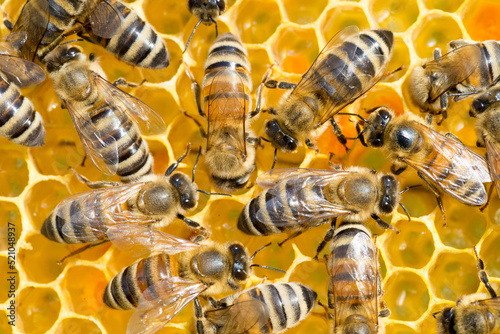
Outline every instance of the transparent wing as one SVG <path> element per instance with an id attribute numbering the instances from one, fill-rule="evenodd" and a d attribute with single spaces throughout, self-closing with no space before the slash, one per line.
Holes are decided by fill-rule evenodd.
<path id="1" fill-rule="evenodd" d="M 490 139 L 485 140 L 488 162 L 491 176 L 497 190 L 498 197 L 500 195 L 500 143 L 497 142 Z"/>
<path id="2" fill-rule="evenodd" d="M 412 158 L 404 158 L 403 161 L 413 167 L 446 193 L 465 204 L 476 206 L 485 204 L 487 197 L 486 191 L 482 183 L 491 181 L 488 167 L 485 159 L 462 144 L 454 139 L 445 136 L 418 122 L 414 122 L 418 130 L 424 137 L 424 142 L 433 142 L 433 151 L 425 159 L 419 160 Z M 469 183 L 470 187 L 464 187 L 465 183 Z M 428 166 L 430 162 L 433 166 Z"/>
<path id="3" fill-rule="evenodd" d="M 499 310 L 500 312 L 500 296 L 497 297 L 491 298 L 483 300 L 480 300 L 473 303 L 471 304 L 476 304 L 478 305 L 485 306 L 490 309 L 493 309 L 497 311 L 497 315 Z"/>
<path id="4" fill-rule="evenodd" d="M 105 142 L 103 139 L 104 135 L 99 130 L 93 123 L 89 115 L 75 107 L 71 101 L 64 101 L 83 145 L 87 155 L 98 169 L 105 174 L 110 175 L 116 174 L 119 159 L 118 152 L 118 144 L 113 136 L 107 136 Z"/>
<path id="5" fill-rule="evenodd" d="M 362 232 L 356 234 L 352 239 L 347 248 L 345 255 L 341 254 L 335 254 L 335 249 L 334 247 L 332 272 L 331 273 L 333 277 L 337 276 L 342 278 L 340 282 L 336 282 L 333 287 L 335 303 L 335 313 L 336 325 L 338 325 L 348 316 L 353 313 L 352 306 L 352 302 L 344 300 L 348 296 L 362 301 L 358 306 L 356 313 L 364 315 L 375 323 L 378 323 L 377 299 L 378 291 L 377 283 L 378 277 L 376 253 L 374 244 L 371 237 Z"/>
<path id="6" fill-rule="evenodd" d="M 430 100 L 435 100 L 446 91 L 455 86 L 459 83 L 467 79 L 477 68 L 482 56 L 481 51 L 477 44 L 469 44 L 453 50 L 439 58 L 425 63 L 423 66 L 427 71 L 432 72 L 432 76 L 431 80 L 433 80 L 429 96 Z"/>
<path id="7" fill-rule="evenodd" d="M 127 334 L 148 333 L 154 333 L 162 328 L 189 303 L 205 290 L 207 286 L 201 283 L 194 283 L 183 279 L 179 277 L 171 277 L 160 281 L 150 287 L 143 293 L 136 310 L 130 320 L 127 329 Z"/>
<path id="8" fill-rule="evenodd" d="M 219 309 L 206 311 L 205 314 L 206 319 L 212 323 L 220 327 L 219 334 L 241 334 L 256 331 L 266 326 L 270 318 L 269 310 L 266 304 L 261 301 L 246 294 L 242 294 L 232 305 Z"/>
<path id="9" fill-rule="evenodd" d="M 257 178 L 256 182 L 261 188 L 266 189 L 271 188 L 275 186 L 281 181 L 285 179 L 292 178 L 298 178 L 305 179 L 313 177 L 321 179 L 323 181 L 322 185 L 327 185 L 331 181 L 337 178 L 347 177 L 351 172 L 344 170 L 326 170 L 302 168 L 275 168 L 262 173 Z"/>
<path id="10" fill-rule="evenodd" d="M 281 174 L 278 169 L 268 171 L 266 176 L 271 175 L 272 178 L 278 177 L 281 182 L 275 182 L 271 188 L 267 189 L 265 206 L 260 208 L 255 214 L 255 219 L 263 224 L 288 227 L 293 227 L 298 225 L 319 223 L 323 220 L 350 214 L 353 212 L 345 207 L 342 203 L 337 203 L 330 201 L 327 187 L 331 181 L 348 175 L 349 171 L 323 170 L 301 169 L 281 169 Z M 276 170 L 282 177 L 273 175 Z M 268 184 L 273 183 L 272 179 L 268 179 Z"/>
<path id="11" fill-rule="evenodd" d="M 147 135 L 154 135 L 164 133 L 166 130 L 166 126 L 161 117 L 151 108 L 143 102 L 118 88 L 94 72 L 92 71 L 96 84 L 104 96 L 105 101 L 110 105 L 127 114 L 138 126 L 142 134 Z"/>
<path id="12" fill-rule="evenodd" d="M 20 57 L 4 54 L 0 54 L 0 71 L 7 81 L 16 85 L 21 88 L 23 88 L 39 84 L 45 80 L 45 72 L 40 66 L 33 62 Z"/>
<path id="13" fill-rule="evenodd" d="M 0 40 L 0 54 L 6 54 L 17 55 L 21 48 L 25 43 L 28 37 L 26 31 L 15 31 L 17 32 L 12 32 Z"/>
<path id="14" fill-rule="evenodd" d="M 225 142 L 237 149 L 242 154 L 246 154 L 245 125 L 247 111 L 246 109 L 248 104 L 244 102 L 245 97 L 248 96 L 244 85 L 237 71 L 229 68 L 226 68 L 215 75 L 210 84 L 208 110 L 207 114 L 208 120 L 208 131 L 207 148 L 214 146 L 220 138 L 225 138 Z"/>
<path id="15" fill-rule="evenodd" d="M 57 205 L 54 211 L 61 220 L 65 222 L 60 231 L 68 237 L 79 239 L 85 241 L 89 232 L 104 233 L 106 228 L 116 224 L 133 223 L 151 223 L 155 221 L 149 217 L 136 212 L 132 212 L 127 210 L 124 205 L 128 199 L 135 197 L 143 187 L 145 183 L 138 183 L 126 185 L 92 190 L 76 194 L 66 198 Z M 70 212 L 69 218 L 64 214 Z"/>
<path id="16" fill-rule="evenodd" d="M 109 39 L 113 37 L 117 32 L 121 25 L 124 19 L 121 13 L 115 6 L 112 2 L 107 0 L 104 0 L 97 3 L 93 9 L 89 16 L 92 32 L 96 35 L 100 37 Z"/>
<path id="17" fill-rule="evenodd" d="M 107 235 L 110 241 L 118 248 L 123 251 L 138 257 L 150 256 L 152 254 L 161 253 L 174 254 L 199 248 L 199 244 L 193 243 L 187 240 L 179 238 L 173 236 L 154 229 L 149 226 L 136 224 L 122 224 L 112 226 L 107 230 Z"/>
<path id="18" fill-rule="evenodd" d="M 25 4 L 18 19 L 13 28 L 13 32 L 18 32 L 22 31 L 27 33 L 27 40 L 21 48 L 21 52 L 24 58 L 30 60 L 34 60 L 36 55 L 37 50 L 47 29 L 49 23 L 50 11 L 47 0 L 28 0 Z"/>

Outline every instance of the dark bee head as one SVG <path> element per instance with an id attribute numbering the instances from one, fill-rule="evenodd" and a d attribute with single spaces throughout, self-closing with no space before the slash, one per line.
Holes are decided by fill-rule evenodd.
<path id="1" fill-rule="evenodd" d="M 170 176 L 169 181 L 172 185 L 177 191 L 179 195 L 180 204 L 183 209 L 186 210 L 192 209 L 196 206 L 198 198 L 197 188 L 195 184 L 185 174 L 181 173 L 176 173 Z"/>
<path id="2" fill-rule="evenodd" d="M 297 146 L 297 140 L 284 132 L 276 119 L 271 119 L 266 123 L 265 128 L 265 132 L 274 146 L 280 149 L 291 152 L 296 150 Z"/>
<path id="3" fill-rule="evenodd" d="M 56 48 L 43 59 L 43 61 L 46 65 L 47 70 L 49 73 L 57 71 L 67 63 L 74 61 L 81 61 L 85 59 L 85 55 L 82 53 L 82 49 L 79 47 L 66 44 L 67 45 L 62 45 Z"/>
<path id="4" fill-rule="evenodd" d="M 367 145 L 374 147 L 382 147 L 384 144 L 384 137 L 387 125 L 391 120 L 394 114 L 390 110 L 384 107 L 380 107 L 375 109 L 368 119 L 369 127 L 366 137 L 366 141 Z"/>
<path id="5" fill-rule="evenodd" d="M 223 13 L 225 9 L 225 0 L 188 0 L 188 7 L 191 13 L 205 24 L 209 25 L 213 23 L 212 19 L 213 20 L 217 19 L 219 15 Z"/>
<path id="6" fill-rule="evenodd" d="M 482 113 L 491 107 L 495 103 L 500 101 L 500 88 L 488 89 L 485 93 L 478 96 L 473 100 L 471 104 L 470 115 L 474 117 Z"/>
<path id="7" fill-rule="evenodd" d="M 357 314 L 352 314 L 346 318 L 344 324 L 342 328 L 342 334 L 370 334 L 375 333 L 374 325 L 368 322 L 367 318 L 361 315 Z"/>
<path id="8" fill-rule="evenodd" d="M 440 312 L 437 317 L 437 325 L 438 331 L 439 333 L 448 334 L 456 334 L 456 332 L 454 328 L 455 324 L 455 312 L 454 308 L 448 307 L 447 307 Z"/>
<path id="9" fill-rule="evenodd" d="M 399 183 L 394 176 L 390 175 L 385 175 L 380 178 L 382 194 L 379 204 L 379 211 L 384 214 L 391 214 L 396 208 L 399 201 Z"/>
<path id="10" fill-rule="evenodd" d="M 229 246 L 229 250 L 231 254 L 233 260 L 232 265 L 231 277 L 238 281 L 244 281 L 249 277 L 250 273 L 250 262 L 248 254 L 246 248 L 242 244 L 238 243 L 234 243 Z"/>

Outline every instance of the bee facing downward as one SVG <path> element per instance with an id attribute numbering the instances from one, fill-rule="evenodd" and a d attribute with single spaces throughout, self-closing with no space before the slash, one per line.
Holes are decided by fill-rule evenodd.
<path id="1" fill-rule="evenodd" d="M 89 61 L 80 47 L 65 44 L 58 47 L 45 58 L 46 67 L 49 72 L 54 84 L 54 89 L 63 107 L 67 108 L 87 154 L 99 170 L 108 175 L 118 174 L 123 182 L 133 181 L 152 172 L 153 160 L 146 141 L 142 139 L 141 134 L 157 134 L 165 131 L 165 125 L 162 119 L 146 104 L 118 88 L 103 78 L 103 71 L 94 60 L 92 55 Z"/>
<path id="2" fill-rule="evenodd" d="M 393 32 L 386 30 L 367 30 L 360 32 L 356 26 L 349 26 L 338 33 L 328 42 L 310 68 L 304 75 L 298 85 L 290 85 L 286 88 L 293 88 L 292 92 L 284 95 L 275 109 L 267 110 L 275 116 L 265 124 L 265 133 L 276 148 L 287 151 L 294 151 L 302 140 L 310 147 L 315 147 L 310 138 L 314 131 L 330 119 L 337 135 L 341 136 L 340 130 L 333 119 L 334 115 L 361 96 L 380 80 L 384 74 L 392 54 L 393 40 Z M 270 88 L 279 87 L 283 84 L 272 80 L 265 85 Z M 341 139 L 344 144 L 346 139 Z"/>
<path id="3" fill-rule="evenodd" d="M 200 23 L 207 25 L 215 24 L 216 36 L 218 35 L 217 18 L 225 11 L 226 7 L 226 0 L 188 0 L 188 8 L 191 13 L 199 20 L 195 26 L 189 38 L 185 48 L 184 53 L 186 51 L 193 35 Z"/>

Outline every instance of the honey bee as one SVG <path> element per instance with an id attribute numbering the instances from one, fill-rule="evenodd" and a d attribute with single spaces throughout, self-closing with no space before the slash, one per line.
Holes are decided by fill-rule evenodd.
<path id="1" fill-rule="evenodd" d="M 265 133 L 276 148 L 290 152 L 296 149 L 299 141 L 305 140 L 307 146 L 311 148 L 315 147 L 310 138 L 314 131 L 329 120 L 332 124 L 334 131 L 344 145 L 346 138 L 342 138 L 340 129 L 333 118 L 335 114 L 364 94 L 383 77 L 392 53 L 393 41 L 393 32 L 386 30 L 367 30 L 360 32 L 356 26 L 349 26 L 338 33 L 327 43 L 310 68 L 302 78 L 298 85 L 279 83 L 273 80 L 266 82 L 266 86 L 270 88 L 293 88 L 292 92 L 284 95 L 275 109 L 267 110 L 276 117 L 268 121 L 265 126 Z"/>
<path id="2" fill-rule="evenodd" d="M 437 320 L 437 334 L 492 334 L 500 332 L 500 299 L 491 286 L 483 262 L 478 256 L 476 249 L 474 248 L 477 260 L 478 276 L 488 290 L 488 294 L 484 293 L 478 293 L 464 296 L 457 300 L 455 307 L 448 307 L 439 312 L 432 314 Z"/>
<path id="3" fill-rule="evenodd" d="M 165 125 L 162 119 L 148 106 L 141 101 L 126 93 L 104 79 L 102 71 L 91 56 L 89 61 L 80 47 L 65 44 L 59 47 L 46 57 L 46 67 L 53 81 L 55 91 L 64 108 L 67 108 L 87 154 L 100 171 L 106 174 L 118 174 L 123 182 L 133 181 L 152 172 L 153 159 L 149 152 L 146 141 L 142 139 L 141 134 L 157 134 L 165 131 Z"/>
<path id="4" fill-rule="evenodd" d="M 328 293 L 328 300 L 329 308 L 334 309 L 334 323 L 335 333 L 343 334 L 354 333 L 378 333 L 378 316 L 385 317 L 390 315 L 390 311 L 380 299 L 382 293 L 378 268 L 377 250 L 370 233 L 362 223 L 344 220 L 336 230 L 331 248 L 331 254 L 328 259 L 327 266 L 330 275 Z M 378 311 L 379 305 L 382 310 Z"/>
<path id="5" fill-rule="evenodd" d="M 42 146 L 45 140 L 45 130 L 43 125 L 43 121 L 39 113 L 35 111 L 34 107 L 30 100 L 24 97 L 19 89 L 35 85 L 45 80 L 45 73 L 41 67 L 34 63 L 19 56 L 19 49 L 25 42 L 27 38 L 26 32 L 13 32 L 0 41 L 0 135 L 8 139 L 17 144 L 33 147 Z"/>
<path id="6" fill-rule="evenodd" d="M 30 59 L 34 59 L 35 55 L 42 59 L 67 36 L 77 32 L 81 37 L 95 44 L 101 45 L 108 51 L 127 63 L 145 68 L 160 69 L 169 67 L 169 57 L 165 42 L 157 33 L 151 25 L 143 20 L 132 10 L 119 1 L 111 0 L 86 0 L 78 1 L 58 0 L 54 1 L 42 0 L 28 0 L 24 6 L 20 15 L 14 27 L 14 31 L 29 31 L 29 38 L 23 49 L 23 54 Z"/>
<path id="7" fill-rule="evenodd" d="M 191 40 L 193 35 L 200 23 L 207 25 L 215 24 L 216 34 L 218 36 L 218 30 L 217 23 L 216 19 L 225 11 L 226 5 L 225 0 L 188 0 L 188 8 L 191 13 L 199 20 L 195 26 L 189 38 L 185 48 L 184 53 L 186 51 Z"/>
<path id="8" fill-rule="evenodd" d="M 404 171 L 408 165 L 417 170 L 420 176 L 435 194 L 444 217 L 444 209 L 440 194 L 440 190 L 465 204 L 473 206 L 480 206 L 486 203 L 487 195 L 483 182 L 491 182 L 487 164 L 484 158 L 466 147 L 455 137 L 451 135 L 443 135 L 437 132 L 421 123 L 421 119 L 409 113 L 404 114 L 396 118 L 391 110 L 385 107 L 379 107 L 370 111 L 370 115 L 366 122 L 366 127 L 361 137 L 364 144 L 373 147 L 381 148 L 386 156 L 394 163 L 390 170 L 397 175 Z"/>
<path id="9" fill-rule="evenodd" d="M 145 175 L 138 182 L 124 185 L 110 182 L 91 182 L 78 175 L 80 179 L 92 188 L 100 188 L 76 194 L 61 201 L 44 222 L 40 231 L 44 236 L 53 241 L 66 244 L 79 244 L 83 243 L 98 244 L 108 241 L 117 230 L 123 229 L 123 224 L 152 224 L 155 228 L 166 226 L 176 218 L 183 220 L 186 224 L 192 228 L 198 229 L 201 235 L 205 234 L 205 229 L 195 222 L 185 217 L 184 214 L 196 206 L 198 199 L 198 190 L 196 184 L 186 174 L 179 172 L 173 173 L 180 162 L 184 159 L 188 152 L 187 152 L 170 166 L 164 175 Z M 111 227 L 117 228 L 108 232 Z"/>
<path id="10" fill-rule="evenodd" d="M 481 147 L 486 147 L 487 154 L 486 155 L 491 176 L 497 190 L 497 194 L 500 194 L 500 138 L 499 131 L 500 127 L 499 120 L 500 104 L 496 102 L 500 102 L 500 86 L 496 85 L 474 98 L 470 111 L 471 116 L 478 118 L 476 125 L 478 140 L 477 144 Z"/>
<path id="11" fill-rule="evenodd" d="M 246 48 L 237 37 L 229 32 L 218 37 L 210 49 L 205 66 L 205 75 L 202 83 L 203 97 L 203 107 L 202 109 L 201 91 L 191 73 L 187 71 L 193 82 L 199 114 L 207 118 L 208 126 L 206 134 L 201 126 L 202 134 L 207 136 L 207 144 L 205 156 L 205 163 L 217 188 L 230 192 L 240 189 L 246 185 L 252 172 L 255 168 L 255 148 L 256 138 L 249 125 L 251 104 L 252 100 L 250 95 L 252 84 L 250 73 L 250 64 L 248 60 Z"/>
<path id="12" fill-rule="evenodd" d="M 434 51 L 434 59 L 414 68 L 409 77 L 410 100 L 423 111 L 434 115 L 441 114 L 444 120 L 447 116 L 448 100 L 450 96 L 454 96 L 454 100 L 458 101 L 470 95 L 478 93 L 500 80 L 500 68 L 495 65 L 500 56 L 500 44 L 496 41 L 475 42 L 462 40 L 457 40 L 450 43 L 451 51 L 442 56 L 440 48 Z"/>
<path id="13" fill-rule="evenodd" d="M 212 241 L 206 240 L 199 244 L 176 238 L 164 238 L 159 231 L 153 231 L 154 235 L 148 235 L 149 231 L 143 232 L 144 227 L 127 225 L 127 238 L 117 238 L 114 242 L 119 248 L 129 248 L 139 243 L 147 247 L 153 247 L 157 250 L 162 249 L 161 253 L 145 258 L 126 268 L 110 280 L 105 290 L 103 299 L 105 304 L 112 308 L 125 310 L 137 308 L 129 322 L 127 331 L 131 333 L 154 333 L 164 326 L 191 301 L 199 296 L 206 297 L 224 292 L 228 290 L 239 290 L 242 283 L 246 281 L 252 272 L 252 267 L 258 265 L 250 263 L 257 252 L 250 256 L 246 248 L 240 242 L 230 242 L 224 245 Z"/>
<path id="14" fill-rule="evenodd" d="M 198 305 L 195 313 L 204 317 L 197 321 L 197 334 L 262 333 L 280 333 L 295 326 L 309 315 L 316 302 L 317 294 L 310 288 L 298 283 L 275 283 L 273 284 L 261 284 L 233 295 L 214 302 L 212 308 L 203 312 Z"/>
<path id="15" fill-rule="evenodd" d="M 238 220 L 238 229 L 247 234 L 259 236 L 276 234 L 291 231 L 292 235 L 284 241 L 297 236 L 310 228 L 326 223 L 332 218 L 332 228 L 318 248 L 316 257 L 333 234 L 337 216 L 345 219 L 363 222 L 371 217 L 383 228 L 395 228 L 381 219 L 379 214 L 388 215 L 394 213 L 400 200 L 399 183 L 392 175 L 380 173 L 376 174 L 368 169 L 360 167 L 351 167 L 345 170 L 321 170 L 294 168 L 280 168 L 271 170 L 260 175 L 257 179 L 257 184 L 265 190 L 249 201 L 241 213 Z"/>

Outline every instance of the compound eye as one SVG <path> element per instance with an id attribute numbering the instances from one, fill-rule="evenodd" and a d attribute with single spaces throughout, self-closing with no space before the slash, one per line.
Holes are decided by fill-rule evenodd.
<path id="1" fill-rule="evenodd" d="M 64 58 L 70 59 L 74 59 L 80 54 L 80 50 L 79 49 L 75 47 L 70 47 L 66 52 L 64 56 Z"/>
<path id="2" fill-rule="evenodd" d="M 276 120 L 274 119 L 267 122 L 266 127 L 270 132 L 278 132 L 280 130 Z"/>
<path id="3" fill-rule="evenodd" d="M 449 321 L 450 320 L 453 318 L 454 312 L 453 308 L 446 308 L 445 310 L 444 308 L 442 315 L 444 319 Z"/>
<path id="4" fill-rule="evenodd" d="M 220 13 L 224 12 L 225 8 L 225 1 L 223 0 L 217 0 L 217 5 L 219 9 Z"/>
<path id="5" fill-rule="evenodd" d="M 285 135 L 284 139 L 286 144 L 287 149 L 291 151 L 294 151 L 297 147 L 297 145 L 294 139 L 290 137 Z"/>
<path id="6" fill-rule="evenodd" d="M 492 330 L 495 326 L 496 321 L 495 317 L 490 311 L 486 311 L 486 319 L 488 323 L 489 328 Z"/>
<path id="7" fill-rule="evenodd" d="M 391 119 L 391 115 L 390 114 L 387 110 L 383 109 L 381 110 L 380 110 L 379 114 L 383 121 L 386 122 Z"/>
<path id="8" fill-rule="evenodd" d="M 480 113 L 484 112 L 488 107 L 489 105 L 488 101 L 481 99 L 477 98 L 479 99 L 474 99 L 472 103 L 472 108 L 475 112 Z"/>
<path id="9" fill-rule="evenodd" d="M 236 269 L 236 267 L 233 271 L 233 277 L 238 280 L 241 281 L 243 281 L 247 279 L 247 274 L 245 270 L 241 269 Z"/>

